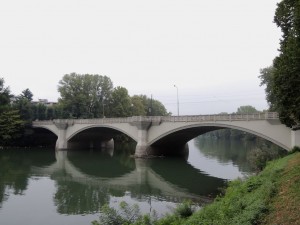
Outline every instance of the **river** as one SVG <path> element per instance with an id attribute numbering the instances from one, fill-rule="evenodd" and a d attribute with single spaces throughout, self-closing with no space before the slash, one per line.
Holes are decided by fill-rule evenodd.
<path id="1" fill-rule="evenodd" d="M 185 199 L 190 199 L 199 207 L 211 202 L 228 180 L 246 176 L 252 172 L 246 160 L 248 153 L 255 145 L 246 145 L 240 141 L 204 140 L 197 138 L 188 143 L 189 147 L 189 156 L 187 160 L 176 158 L 157 158 L 145 160 L 132 158 L 124 151 L 120 150 L 101 152 L 87 150 L 79 151 L 57 152 L 53 149 L 36 149 L 0 150 L 0 224 L 7 225 L 18 225 L 23 224 L 38 225 L 42 224 L 47 225 L 68 224 L 76 225 L 89 224 L 94 220 L 98 220 L 100 207 L 107 204 L 116 208 L 122 200 L 132 205 L 137 203 L 143 213 L 157 212 L 159 216 L 172 210 L 177 204 Z"/>

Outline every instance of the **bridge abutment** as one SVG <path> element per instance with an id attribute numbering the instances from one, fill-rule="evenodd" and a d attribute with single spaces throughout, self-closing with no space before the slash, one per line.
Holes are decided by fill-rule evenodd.
<path id="1" fill-rule="evenodd" d="M 297 146 L 300 147 L 300 130 L 292 130 L 291 133 L 291 146 L 293 147 Z"/>

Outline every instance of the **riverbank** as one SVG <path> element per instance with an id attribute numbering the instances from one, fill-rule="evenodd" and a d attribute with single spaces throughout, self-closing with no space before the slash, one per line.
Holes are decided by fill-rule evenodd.
<path id="1" fill-rule="evenodd" d="M 259 174 L 244 181 L 238 180 L 231 182 L 224 196 L 218 198 L 211 204 L 205 207 L 201 211 L 195 213 L 188 219 L 176 224 L 199 224 L 204 225 L 208 224 L 245 225 L 259 224 L 272 225 L 277 224 L 283 225 L 287 224 L 292 225 L 300 224 L 300 217 L 299 213 L 300 203 L 300 153 L 295 153 L 285 157 L 268 163 L 267 167 Z"/>
<path id="2" fill-rule="evenodd" d="M 216 198 L 214 202 L 206 206 L 202 209 L 192 214 L 191 206 L 186 203 L 178 206 L 173 215 L 167 215 L 162 219 L 151 221 L 149 215 L 143 218 L 140 217 L 136 222 L 128 221 L 128 224 L 144 224 L 167 225 L 210 225 L 214 224 L 223 225 L 287 225 L 296 225 L 300 224 L 300 216 L 298 212 L 300 205 L 300 153 L 294 153 L 280 159 L 270 162 L 262 172 L 255 176 L 252 176 L 245 180 L 239 179 L 231 182 L 227 188 L 224 195 Z M 103 221 L 112 221 L 116 212 L 112 209 L 108 210 L 104 211 L 104 219 L 99 223 L 94 220 L 93 224 L 105 224 Z"/>

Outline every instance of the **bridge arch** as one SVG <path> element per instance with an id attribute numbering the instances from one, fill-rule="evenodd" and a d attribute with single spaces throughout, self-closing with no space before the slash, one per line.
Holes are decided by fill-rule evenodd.
<path id="1" fill-rule="evenodd" d="M 66 137 L 67 141 L 71 140 L 74 137 L 78 134 L 89 129 L 98 128 L 104 128 L 114 130 L 124 134 L 128 136 L 134 140 L 135 141 L 137 141 L 137 138 L 132 133 L 128 132 L 125 130 L 121 128 L 111 125 L 106 124 L 104 125 L 95 124 L 91 125 L 87 125 L 82 127 L 71 133 Z"/>
<path id="2" fill-rule="evenodd" d="M 193 123 L 195 124 L 185 123 L 187 124 L 180 123 L 176 126 L 174 126 L 167 130 L 168 131 L 164 130 L 164 132 L 152 137 L 148 142 L 149 146 L 154 146 L 161 143 L 164 143 L 163 138 L 166 142 L 169 136 L 173 140 L 177 135 L 182 137 L 180 141 L 175 139 L 175 143 L 179 144 L 183 142 L 187 143 L 190 140 L 202 134 L 212 131 L 226 128 L 243 131 L 257 136 L 269 141 L 277 145 L 286 150 L 289 150 L 289 146 L 285 142 L 280 139 L 278 133 L 284 136 L 284 132 L 289 133 L 290 131 L 284 127 L 285 128 L 275 133 L 267 126 L 275 126 L 273 125 L 266 124 L 267 128 L 260 126 L 255 127 L 255 126 L 249 128 L 249 125 L 243 125 L 243 123 L 239 123 L 229 122 L 231 123 L 223 122 L 214 122 L 210 123 Z"/>
<path id="3" fill-rule="evenodd" d="M 33 128 L 38 128 L 45 129 L 51 132 L 57 136 L 59 135 L 59 133 L 57 127 L 53 126 L 45 125 L 33 125 L 32 128 L 35 129 Z"/>

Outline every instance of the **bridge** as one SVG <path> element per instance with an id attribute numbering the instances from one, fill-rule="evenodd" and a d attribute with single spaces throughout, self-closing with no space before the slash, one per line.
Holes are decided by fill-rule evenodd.
<path id="1" fill-rule="evenodd" d="M 227 114 L 207 115 L 185 116 L 155 116 L 151 117 L 141 116 L 137 116 L 121 118 L 83 119 L 61 119 L 45 121 L 33 121 L 33 128 L 43 128 L 51 131 L 57 136 L 56 147 L 57 150 L 64 150 L 79 147 L 84 147 L 97 148 L 105 145 L 111 143 L 112 138 L 118 133 L 123 133 L 130 137 L 137 142 L 135 153 L 135 157 L 145 157 L 152 155 L 184 154 L 186 150 L 185 146 L 188 141 L 200 135 L 210 131 L 227 128 L 239 130 L 250 133 L 268 140 L 281 147 L 288 150 L 295 146 L 300 146 L 300 130 L 292 130 L 281 123 L 277 113 L 271 112 L 266 113 L 246 114 Z"/>

